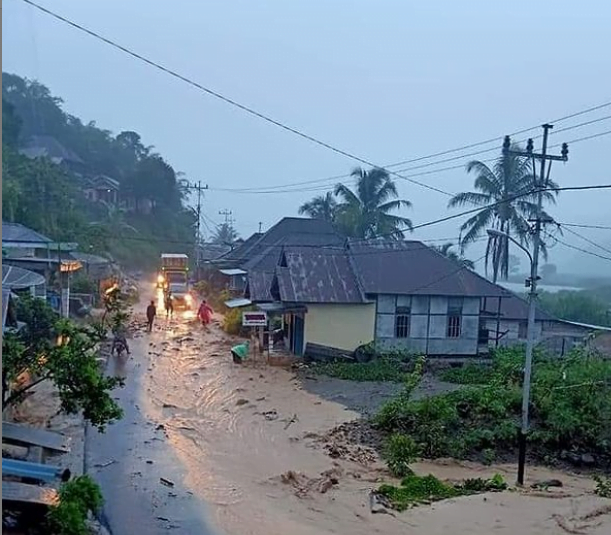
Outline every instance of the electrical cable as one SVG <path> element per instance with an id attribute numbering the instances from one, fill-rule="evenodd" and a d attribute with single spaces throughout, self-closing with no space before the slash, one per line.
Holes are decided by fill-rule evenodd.
<path id="1" fill-rule="evenodd" d="M 370 161 L 318 139 L 256 110 L 203 85 L 128 48 L 92 30 L 38 4 L 30 0 L 21 0 L 26 4 L 70 26 L 95 38 L 116 49 L 165 73 L 203 92 L 260 119 L 322 147 L 353 160 L 371 167 L 380 167 Z M 441 189 L 399 174 L 389 169 L 389 173 L 414 184 L 447 196 L 452 196 L 452 194 Z M 611 101 L 567 116 L 559 120 L 564 120 L 609 106 Z M 471 147 L 476 145 L 471 143 Z"/>

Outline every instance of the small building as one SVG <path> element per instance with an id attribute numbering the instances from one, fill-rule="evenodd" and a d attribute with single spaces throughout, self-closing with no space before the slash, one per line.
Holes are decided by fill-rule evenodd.
<path id="1" fill-rule="evenodd" d="M 119 202 L 120 183 L 114 179 L 104 175 L 99 175 L 86 180 L 83 190 L 86 197 L 89 201 L 98 203 L 99 202 L 105 203 L 111 206 L 117 206 Z"/>
<path id="2" fill-rule="evenodd" d="M 611 327 L 592 325 L 557 318 L 537 307 L 535 314 L 535 340 L 536 344 L 555 354 L 562 355 L 577 346 L 589 344 L 595 347 L 599 345 L 602 350 L 607 351 L 602 341 L 611 338 Z M 525 344 L 527 340 L 528 314 L 529 303 L 521 297 L 512 293 L 500 301 L 493 299 L 485 300 L 483 313 L 487 316 L 485 327 L 490 333 L 490 347 Z M 592 340 L 596 333 L 598 340 Z"/>

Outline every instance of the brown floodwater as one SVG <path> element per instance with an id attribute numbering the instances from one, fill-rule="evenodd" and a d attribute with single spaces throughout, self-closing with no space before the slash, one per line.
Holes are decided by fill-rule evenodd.
<path id="1" fill-rule="evenodd" d="M 232 364 L 229 348 L 237 342 L 223 333 L 217 322 L 205 329 L 195 321 L 193 312 L 177 312 L 171 321 L 161 317 L 150 340 L 150 359 L 143 402 L 151 416 L 164 426 L 169 442 L 186 468 L 185 484 L 210 505 L 214 523 L 229 535 L 269 535 L 290 533 L 295 535 L 348 534 L 356 535 L 414 533 L 449 535 L 502 533 L 551 534 L 566 532 L 567 527 L 589 535 L 610 533 L 611 510 L 587 520 L 579 518 L 610 502 L 593 496 L 591 479 L 532 468 L 528 474 L 531 479 L 561 478 L 565 484 L 561 494 L 537 495 L 530 492 L 510 492 L 475 496 L 442 502 L 395 515 L 381 514 L 371 515 L 368 495 L 381 481 L 390 479 L 378 461 L 365 466 L 356 462 L 330 458 L 315 439 L 337 425 L 356 418 L 357 414 L 303 389 L 298 378 L 290 371 L 266 365 L 264 356 L 243 366 Z M 512 466 L 485 467 L 469 463 L 447 462 L 415 464 L 416 473 L 433 473 L 443 478 L 488 477 L 499 471 L 511 482 L 515 472 Z M 335 484 L 324 487 L 330 470 Z"/>

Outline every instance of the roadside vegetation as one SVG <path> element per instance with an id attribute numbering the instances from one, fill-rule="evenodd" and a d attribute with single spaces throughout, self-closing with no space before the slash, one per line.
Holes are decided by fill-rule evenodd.
<path id="1" fill-rule="evenodd" d="M 464 480 L 463 482 L 453 484 L 444 482 L 432 475 L 420 476 L 412 474 L 404 478 L 399 486 L 387 485 L 381 485 L 378 490 L 379 494 L 387 498 L 391 507 L 399 511 L 403 511 L 411 507 L 443 500 L 487 492 L 498 492 L 507 489 L 507 485 L 501 476 L 497 474 L 490 479 L 477 478 Z"/>
<path id="2" fill-rule="evenodd" d="M 355 381 L 377 381 L 404 382 L 408 377 L 408 365 L 409 357 L 401 357 L 393 355 L 383 355 L 368 362 L 350 362 L 344 361 L 322 362 L 317 362 L 310 365 L 310 368 L 314 373 L 340 379 Z"/>
<path id="3" fill-rule="evenodd" d="M 417 456 L 432 458 L 448 456 L 463 459 L 475 459 L 490 463 L 500 457 L 514 454 L 517 446 L 517 431 L 520 419 L 522 395 L 521 391 L 523 352 L 521 348 L 496 350 L 491 368 L 476 369 L 468 367 L 461 372 L 451 371 L 444 374 L 444 380 L 453 380 L 464 385 L 461 389 L 432 397 L 415 400 L 411 399 L 412 385 L 396 398 L 386 404 L 374 418 L 375 426 L 387 435 L 387 459 L 392 466 L 402 467 L 401 454 L 409 464 Z M 611 362 L 581 349 L 576 349 L 564 358 L 550 358 L 538 352 L 535 357 L 532 379 L 530 453 L 544 462 L 566 461 L 585 466 L 609 466 L 611 459 Z"/>
<path id="4" fill-rule="evenodd" d="M 103 504 L 103 500 L 100 488 L 88 475 L 82 475 L 62 484 L 59 492 L 60 500 L 56 506 L 51 507 L 47 515 L 47 528 L 50 533 L 58 535 L 89 535 L 91 532 L 87 522 L 89 514 L 95 514 Z"/>

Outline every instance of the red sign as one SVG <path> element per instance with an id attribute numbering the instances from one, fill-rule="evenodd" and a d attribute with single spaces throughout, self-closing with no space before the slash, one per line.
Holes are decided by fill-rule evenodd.
<path id="1" fill-rule="evenodd" d="M 264 312 L 243 312 L 242 319 L 242 326 L 267 326 L 267 314 Z"/>

